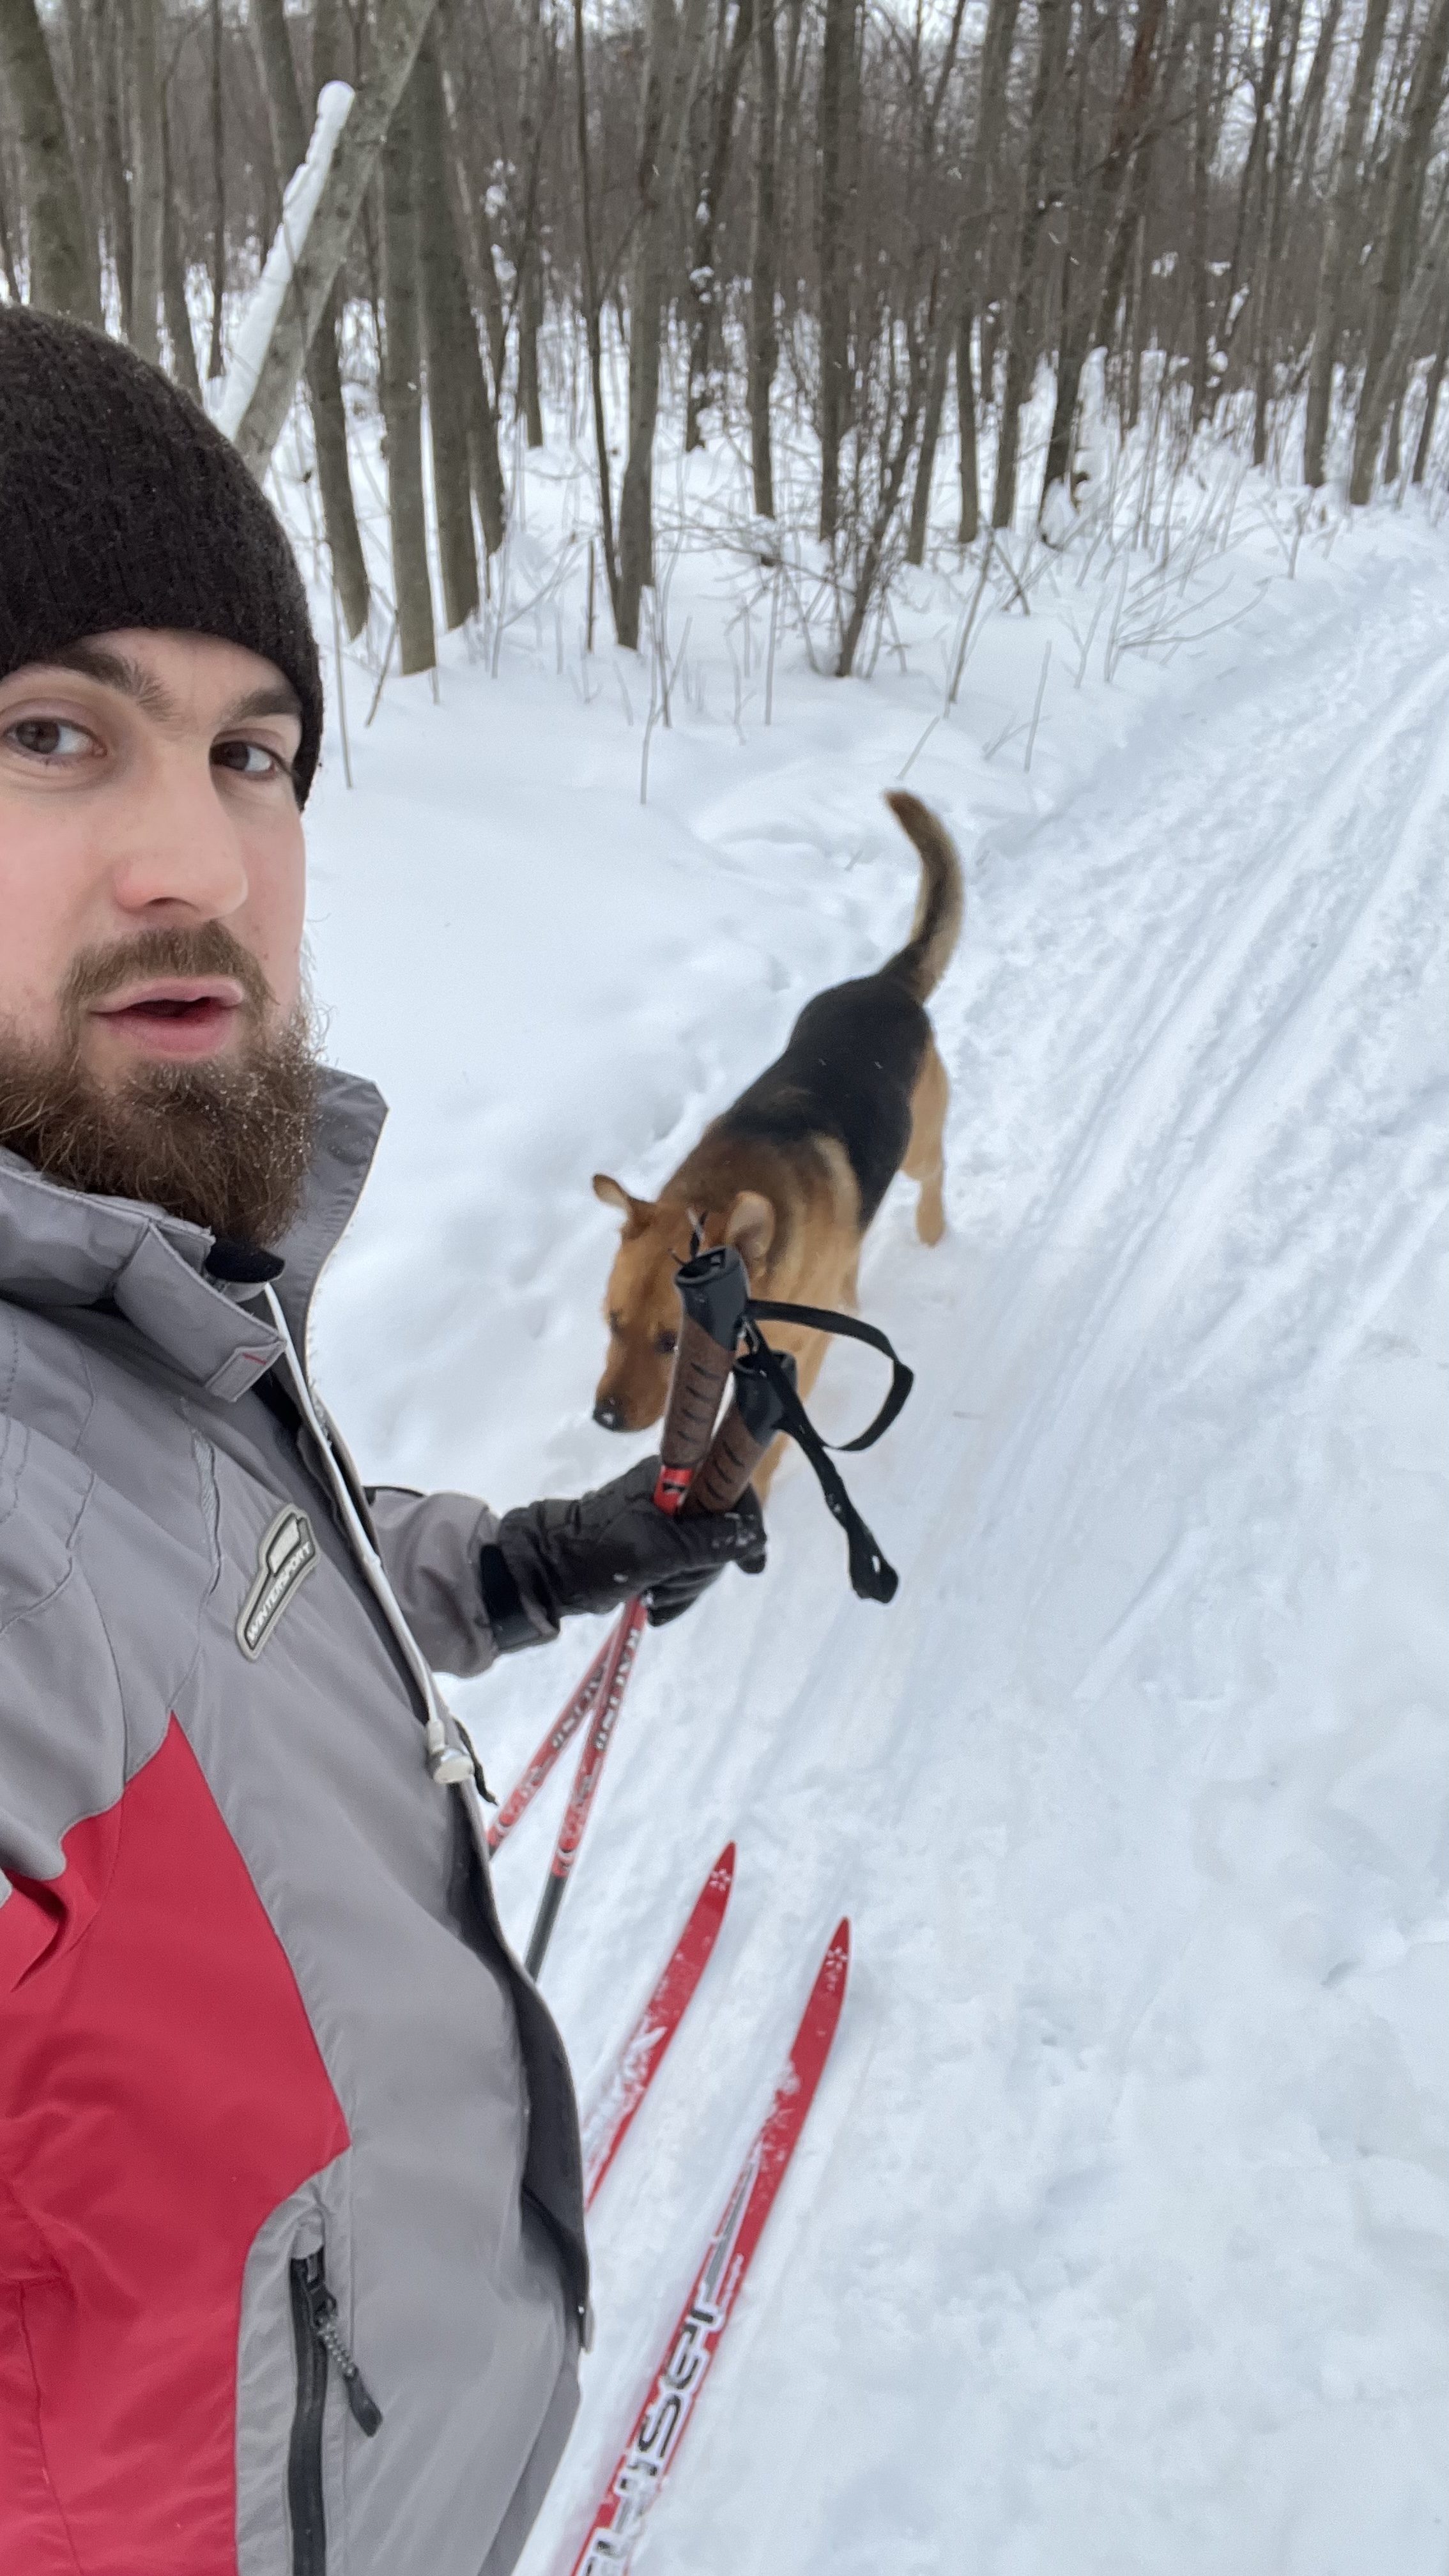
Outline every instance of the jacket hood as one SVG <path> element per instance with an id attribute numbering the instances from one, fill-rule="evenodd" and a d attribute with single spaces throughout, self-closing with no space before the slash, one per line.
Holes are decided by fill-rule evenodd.
<path id="1" fill-rule="evenodd" d="M 245 1303 L 246 1293 L 205 1277 L 203 1268 L 215 1239 L 210 1232 L 139 1201 L 78 1193 L 49 1178 L 8 1150 L 0 1149 L 0 1296 L 25 1306 L 51 1310 L 111 1303 L 179 1372 L 223 1400 L 232 1401 L 248 1390 L 279 1356 L 280 1338 Z M 318 1276 L 353 1214 L 369 1172 L 387 1110 L 373 1084 L 324 1068 L 320 1077 L 317 1139 L 299 1216 L 275 1250 L 285 1265 L 275 1287 L 294 1340 L 304 1350 L 311 1303 Z"/>

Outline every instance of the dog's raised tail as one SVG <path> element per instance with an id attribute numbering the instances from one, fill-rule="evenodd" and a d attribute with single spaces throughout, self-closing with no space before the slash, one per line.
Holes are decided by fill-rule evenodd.
<path id="1" fill-rule="evenodd" d="M 964 883 L 959 857 L 951 838 L 935 814 L 913 795 L 899 790 L 888 793 L 885 800 L 915 847 L 922 863 L 922 881 L 910 938 L 904 947 L 879 971 L 905 982 L 916 999 L 923 1002 L 937 986 L 956 944 L 964 916 Z"/>

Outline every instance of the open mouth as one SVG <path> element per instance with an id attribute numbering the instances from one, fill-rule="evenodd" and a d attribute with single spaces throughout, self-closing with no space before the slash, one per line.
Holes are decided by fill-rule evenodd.
<path id="1" fill-rule="evenodd" d="M 201 1056 L 215 1051 L 230 1037 L 247 1005 L 241 986 L 228 979 L 168 979 L 129 989 L 93 1009 L 92 1016 L 106 1028 L 149 1053 L 170 1056 Z"/>

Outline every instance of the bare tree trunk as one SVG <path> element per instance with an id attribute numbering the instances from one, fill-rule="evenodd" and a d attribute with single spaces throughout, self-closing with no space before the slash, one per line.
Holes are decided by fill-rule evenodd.
<path id="1" fill-rule="evenodd" d="M 1228 274 L 1226 304 L 1227 323 L 1219 354 L 1227 358 L 1245 313 L 1256 332 L 1257 318 L 1254 284 L 1261 281 L 1260 248 L 1267 213 L 1272 101 L 1274 97 L 1288 0 L 1269 0 L 1261 61 L 1254 65 L 1250 53 L 1248 75 L 1254 91 L 1255 108 L 1249 146 L 1240 177 L 1236 221 Z M 1214 401 L 1222 388 L 1224 373 L 1218 373 L 1213 386 Z"/>
<path id="2" fill-rule="evenodd" d="M 1292 146 L 1292 90 L 1302 18 L 1302 0 L 1296 0 L 1283 62 L 1274 139 L 1271 191 L 1266 222 L 1261 226 L 1257 282 L 1255 287 L 1256 325 L 1253 462 L 1257 469 L 1267 462 L 1270 399 L 1276 354 L 1276 324 L 1278 293 L 1278 263 L 1281 251 Z M 1269 193 L 1265 160 L 1265 194 Z"/>
<path id="3" fill-rule="evenodd" d="M 1441 306 L 1437 329 L 1436 352 L 1426 385 L 1425 402 L 1412 472 L 1412 482 L 1417 488 L 1424 484 L 1432 448 L 1438 408 L 1449 358 L 1449 310 Z"/>
<path id="4" fill-rule="evenodd" d="M 449 114 L 441 45 L 431 31 L 421 50 L 424 80 L 435 83 L 431 113 L 436 118 L 447 230 L 440 235 L 454 319 L 452 341 L 465 418 L 468 472 L 488 555 L 496 554 L 504 539 L 506 499 L 499 453 L 496 411 L 485 370 L 477 320 L 472 304 L 464 245 L 468 235 L 460 165 Z M 489 258 L 489 275 L 497 280 Z"/>
<path id="5" fill-rule="evenodd" d="M 985 255 L 1006 117 L 1006 95 L 1020 0 L 991 0 L 982 45 L 978 109 L 969 170 L 956 321 L 956 381 L 959 434 L 960 504 L 957 541 L 963 547 L 974 542 L 981 522 L 975 385 L 972 350 L 974 322 L 983 301 Z M 988 400 L 991 394 L 991 360 L 983 328 L 983 391 Z"/>
<path id="6" fill-rule="evenodd" d="M 1209 241 L 1213 71 L 1220 0 L 1200 0 L 1193 24 L 1194 66 L 1192 136 L 1191 254 L 1192 266 L 1192 424 L 1195 431 L 1211 411 L 1211 351 Z"/>
<path id="7" fill-rule="evenodd" d="M 652 458 L 658 407 L 667 236 L 692 87 L 699 67 L 706 0 L 686 0 L 677 19 L 672 0 L 651 0 L 649 45 L 644 74 L 637 181 L 639 203 L 632 274 L 629 356 L 629 451 L 620 493 L 617 625 L 619 643 L 637 650 L 643 588 L 652 581 Z"/>
<path id="8" fill-rule="evenodd" d="M 1365 440 L 1373 440 L 1366 467 L 1370 492 L 1375 454 L 1387 416 L 1389 431 L 1384 467 L 1386 483 L 1398 479 L 1402 412 L 1416 352 L 1419 348 L 1431 308 L 1439 296 L 1449 253 L 1449 179 L 1448 175 L 1441 183 L 1435 212 L 1421 242 L 1412 277 L 1402 294 L 1393 338 L 1382 362 L 1373 397 L 1378 409 L 1378 430 L 1366 429 Z M 1360 458 L 1356 442 L 1355 472 Z"/>
<path id="9" fill-rule="evenodd" d="M 263 474 L 302 373 L 308 349 L 329 307 L 333 288 L 388 129 L 436 0 L 379 0 L 366 71 L 346 125 L 338 141 L 302 255 L 235 441 L 253 473 Z"/>
<path id="10" fill-rule="evenodd" d="M 469 470 L 488 555 L 498 552 L 504 537 L 506 500 L 498 444 L 496 389 L 500 386 L 506 343 L 506 321 L 488 223 L 470 205 L 464 157 L 460 149 L 454 89 L 444 50 L 445 30 L 441 22 L 438 28 L 438 59 L 448 196 L 458 260 L 457 293 L 470 322 L 464 361 L 469 423 L 468 440 Z M 474 270 L 490 362 L 485 370 L 470 280 Z"/>
<path id="11" fill-rule="evenodd" d="M 720 287 L 715 271 L 716 233 L 728 175 L 740 84 L 753 33 L 753 0 L 736 0 L 735 14 L 716 97 L 708 162 L 695 211 L 689 286 L 691 318 L 685 445 L 687 453 L 703 447 L 702 415 L 713 399 L 712 366 Z"/>
<path id="12" fill-rule="evenodd" d="M 906 544 L 906 562 L 917 567 L 924 561 L 934 463 L 944 405 L 952 342 L 951 313 L 953 279 L 948 283 L 948 255 L 938 240 L 931 258 L 927 328 L 932 352 L 922 411 L 921 436 Z M 924 189 L 934 169 L 938 120 L 954 64 L 964 10 L 961 0 L 957 1 L 933 89 L 923 117 L 920 185 Z M 925 216 L 917 217 L 917 265 L 923 260 L 926 247 Z M 962 247 L 960 240 L 949 258 L 950 269 L 961 265 Z"/>
<path id="13" fill-rule="evenodd" d="M 777 361 L 775 234 L 776 214 L 776 144 L 778 113 L 778 71 L 775 24 L 775 0 L 756 0 L 754 133 L 752 163 L 751 311 L 748 386 L 754 509 L 761 518 L 774 519 L 770 402 Z"/>
<path id="14" fill-rule="evenodd" d="M 1371 499 L 1379 447 L 1396 388 L 1389 361 L 1406 296 L 1434 128 L 1442 102 L 1445 65 L 1449 55 L 1449 0 L 1434 0 L 1421 35 L 1410 86 L 1404 129 L 1396 155 L 1382 241 L 1370 288 L 1368 350 L 1356 424 L 1350 487 L 1350 501 L 1360 507 Z"/>
<path id="15" fill-rule="evenodd" d="M 936 320 L 932 349 L 931 369 L 923 413 L 921 438 L 906 545 L 906 562 L 913 567 L 923 565 L 928 531 L 932 479 L 949 375 L 952 335 L 944 315 Z M 937 295 L 933 288 L 932 305 L 936 305 Z"/>
<path id="16" fill-rule="evenodd" d="M 98 108 L 108 251 L 119 300 L 122 337 L 130 339 L 132 305 L 132 234 L 125 137 L 125 29 L 123 13 L 113 0 L 88 0 L 93 66 Z"/>
<path id="17" fill-rule="evenodd" d="M 583 0 L 573 0 L 575 84 L 586 333 L 589 361 L 603 552 L 611 609 L 617 634 L 619 615 L 619 577 L 612 503 L 611 478 L 604 397 L 601 336 L 602 310 L 594 241 Z"/>
<path id="18" fill-rule="evenodd" d="M 1074 264 L 1069 243 L 1062 333 L 1059 345 L 1055 402 L 1043 478 L 1042 503 L 1053 484 L 1069 480 L 1081 373 L 1090 348 L 1111 325 L 1098 322 L 1108 262 L 1121 203 L 1151 103 L 1155 74 L 1155 52 L 1165 10 L 1165 0 L 1139 0 L 1132 54 L 1115 110 L 1107 149 L 1094 187 L 1090 190 L 1078 259 Z"/>
<path id="19" fill-rule="evenodd" d="M 1115 238 L 1108 261 L 1091 342 L 1093 348 L 1111 349 L 1116 335 L 1118 315 L 1124 297 L 1137 293 L 1132 271 L 1133 252 L 1139 250 L 1143 238 L 1145 213 L 1151 185 L 1156 136 L 1150 128 L 1141 138 L 1133 157 L 1126 193 L 1118 213 Z M 1170 56 L 1164 83 L 1164 96 L 1169 95 L 1175 67 Z"/>
<path id="20" fill-rule="evenodd" d="M 913 346 L 909 384 L 894 453 L 888 458 L 874 515 L 863 551 L 849 615 L 845 623 L 835 676 L 849 678 L 883 563 L 887 537 L 903 488 L 906 469 L 916 435 L 924 393 L 924 372 L 918 351 Z"/>
<path id="21" fill-rule="evenodd" d="M 1333 187 L 1318 276 L 1307 397 L 1303 471 L 1305 483 L 1316 489 L 1323 485 L 1332 389 L 1349 268 L 1355 253 L 1356 218 L 1360 200 L 1364 143 L 1390 0 L 1368 0 L 1351 90 L 1335 166 Z"/>
<path id="22" fill-rule="evenodd" d="M 131 342 L 140 355 L 156 364 L 160 358 L 159 312 L 161 300 L 165 177 L 161 119 L 160 0 L 130 0 L 128 125 L 130 145 L 132 253 Z"/>
<path id="23" fill-rule="evenodd" d="M 436 653 L 427 550 L 421 439 L 421 347 L 419 321 L 416 140 L 411 83 L 394 110 L 383 155 L 384 368 L 383 397 L 386 428 L 390 524 L 400 666 L 404 675 L 435 667 Z"/>
<path id="24" fill-rule="evenodd" d="M 163 178 L 163 299 L 167 337 L 172 353 L 172 374 L 199 407 L 202 397 L 186 294 L 186 276 L 182 257 L 172 167 L 169 124 L 163 100 L 162 136 L 164 153 Z"/>
<path id="25" fill-rule="evenodd" d="M 537 345 L 543 316 L 543 279 L 540 213 L 542 152 L 547 109 L 552 90 L 553 50 L 545 30 L 540 0 L 534 0 L 525 28 L 519 112 L 519 160 L 525 194 L 512 241 L 518 335 L 518 406 L 524 415 L 529 449 L 541 448 L 544 441 Z"/>
<path id="26" fill-rule="evenodd" d="M 100 251 L 105 217 L 93 50 L 85 0 L 63 0 L 59 15 L 65 30 L 65 59 L 59 77 L 92 276 L 100 280 Z"/>
<path id="27" fill-rule="evenodd" d="M 793 319 L 800 291 L 799 222 L 802 186 L 810 173 L 800 148 L 805 70 L 811 47 L 803 0 L 784 0 L 785 43 L 777 150 L 777 196 L 779 239 L 778 286 L 783 312 Z"/>
<path id="28" fill-rule="evenodd" d="M 211 326 L 207 373 L 209 382 L 217 382 L 225 373 L 222 330 L 226 267 L 225 134 L 223 112 L 223 32 L 222 0 L 209 0 L 209 96 L 211 149 L 213 162 L 213 217 L 211 287 Z"/>
<path id="29" fill-rule="evenodd" d="M 476 328 L 466 296 L 447 183 L 447 142 L 440 71 L 432 30 L 420 49 L 408 95 L 415 120 L 416 166 L 419 185 L 419 246 L 428 412 L 446 629 L 459 627 L 479 606 L 477 560 L 472 521 L 469 460 L 468 355 L 477 360 Z"/>
<path id="30" fill-rule="evenodd" d="M 1310 188 L 1317 161 L 1323 108 L 1342 12 L 1343 0 L 1329 0 L 1320 24 L 1308 81 L 1294 115 L 1290 149 L 1290 166 L 1301 174 L 1300 193 Z"/>
<path id="31" fill-rule="evenodd" d="M 40 308 L 99 325 L 101 318 L 95 265 L 55 76 L 34 0 L 0 0 L 0 65 L 14 117 L 26 201 L 31 302 Z"/>
<path id="32" fill-rule="evenodd" d="M 6 206 L 3 167 L 0 167 L 0 264 L 3 268 L 11 302 L 17 305 L 25 301 L 16 265 L 11 224 Z"/>
<path id="33" fill-rule="evenodd" d="M 369 612 L 370 590 L 351 482 L 338 350 L 339 304 L 334 296 L 308 351 L 306 372 L 324 524 L 343 620 L 350 639 L 365 628 Z M 260 58 L 274 157 L 283 189 L 306 155 L 308 136 L 283 0 L 252 0 L 254 29 Z"/>
<path id="34" fill-rule="evenodd" d="M 974 315 L 968 304 L 958 314 L 956 345 L 956 382 L 960 452 L 960 506 L 957 543 L 963 548 L 975 542 L 980 526 L 980 501 L 977 432 L 976 394 L 973 376 L 972 346 Z"/>
<path id="35" fill-rule="evenodd" d="M 368 623 L 370 587 L 350 476 L 345 402 L 342 388 L 339 345 L 342 316 L 341 289 L 336 287 L 308 355 L 307 378 L 324 524 L 344 627 L 350 640 L 360 634 Z"/>
<path id="36" fill-rule="evenodd" d="M 1391 407 L 1384 461 L 1384 480 L 1390 489 L 1399 479 L 1402 461 L 1402 428 L 1406 389 L 1402 383 Z"/>
<path id="37" fill-rule="evenodd" d="M 993 527 L 1007 529 L 1014 518 L 1021 413 L 1029 391 L 1034 346 L 1034 311 L 1038 253 L 1047 209 L 1043 193 L 1049 127 L 1064 69 L 1071 16 L 1070 0 L 1037 0 L 1038 52 L 1028 129 L 1022 212 L 1013 276 L 1008 327 L 1006 371 L 993 506 Z"/>
<path id="38" fill-rule="evenodd" d="M 832 543 L 838 531 L 840 452 L 848 418 L 849 289 L 850 255 L 846 234 L 854 193 L 849 144 L 850 94 L 853 83 L 857 0 L 825 0 L 818 134 L 819 193 L 818 206 L 819 237 L 821 477 L 819 533 L 823 542 Z"/>

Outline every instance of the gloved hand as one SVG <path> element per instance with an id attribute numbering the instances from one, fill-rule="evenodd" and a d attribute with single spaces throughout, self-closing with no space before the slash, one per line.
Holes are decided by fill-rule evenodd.
<path id="1" fill-rule="evenodd" d="M 751 1488 L 731 1512 L 675 1519 L 657 1508 L 652 1499 L 659 1470 L 658 1459 L 645 1460 L 597 1491 L 572 1500 L 546 1499 L 507 1513 L 499 1525 L 496 1547 L 526 1609 L 546 1623 L 545 1633 L 556 1633 L 560 1618 L 574 1613 L 609 1611 L 636 1594 L 648 1595 L 650 1624 L 661 1625 L 681 1614 L 731 1561 L 752 1574 L 764 1570 L 766 1548 L 763 1515 Z"/>

